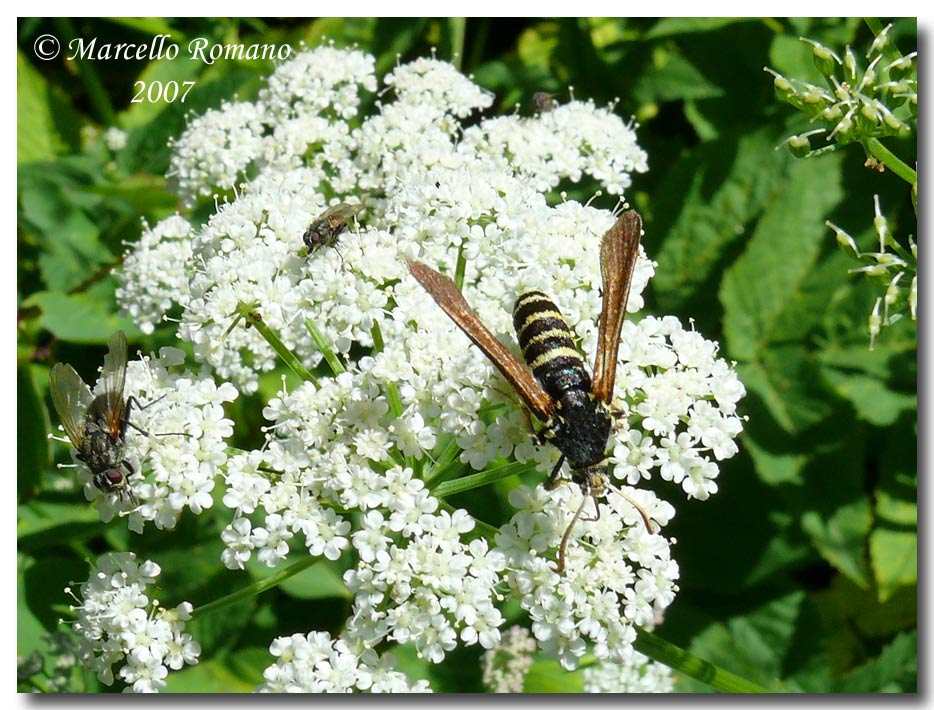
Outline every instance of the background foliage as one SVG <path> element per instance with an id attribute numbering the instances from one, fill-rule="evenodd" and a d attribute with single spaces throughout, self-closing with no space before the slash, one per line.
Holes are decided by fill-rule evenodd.
<path id="1" fill-rule="evenodd" d="M 53 427 L 46 384 L 51 363 L 67 360 L 91 381 L 110 333 L 124 327 L 135 350 L 151 351 L 174 340 L 169 327 L 146 338 L 116 311 L 112 267 L 139 233 L 141 217 L 154 223 L 179 208 L 166 186 L 167 140 L 184 130 L 187 112 L 200 113 L 234 94 L 251 99 L 273 67 L 269 62 L 39 62 L 31 49 L 41 33 L 139 43 L 166 32 L 180 45 L 199 35 L 218 42 L 355 43 L 377 57 L 377 73 L 436 48 L 441 59 L 459 50 L 462 69 L 497 95 L 496 112 L 511 112 L 538 91 L 618 102 L 616 113 L 638 118 L 640 143 L 649 153 L 650 173 L 636 177 L 627 198 L 645 216 L 645 249 L 659 264 L 647 294 L 649 312 L 695 319 L 697 331 L 720 342 L 748 388 L 741 453 L 723 466 L 719 494 L 707 503 L 681 502 L 671 528 L 682 573 L 681 592 L 657 634 L 726 669 L 776 690 L 867 692 L 917 690 L 917 394 L 916 325 L 905 319 L 883 333 L 870 353 L 865 325 L 878 288 L 846 272 L 852 265 L 823 223 L 829 219 L 853 235 L 862 249 L 873 246 L 872 195 L 879 194 L 892 231 L 904 245 L 917 226 L 907 188 L 895 175 L 866 170 L 859 147 L 804 161 L 774 147 L 807 127 L 802 117 L 775 99 L 767 67 L 818 83 L 804 35 L 839 51 L 847 44 L 864 53 L 873 36 L 859 19 L 418 20 L 336 19 L 277 21 L 226 19 L 20 20 L 18 78 L 18 652 L 47 654 L 46 635 L 68 611 L 63 586 L 87 578 L 87 561 L 108 549 L 129 549 L 162 565 L 163 604 L 204 603 L 245 584 L 219 563 L 221 522 L 208 515 L 184 517 L 178 529 L 131 535 L 119 521 L 103 526 L 66 472 L 55 469 L 68 450 L 46 436 Z M 339 565 L 321 562 L 272 591 L 225 613 L 197 618 L 191 631 L 205 648 L 201 664 L 169 676 L 172 691 L 250 691 L 259 681 L 273 636 L 332 627 L 350 608 Z M 480 690 L 478 651 L 459 650 L 442 667 L 427 667 L 402 649 L 401 666 L 415 677 L 429 677 L 436 691 Z M 134 80 L 197 80 L 185 104 L 130 104 Z M 279 385 L 273 374 L 256 397 L 242 398 L 231 411 L 242 445 L 258 442 L 262 403 Z M 526 690 L 571 691 L 581 680 L 539 664 L 530 674 Z M 904 54 L 917 48 L 915 20 L 897 20 L 891 36 Z M 100 132 L 111 124 L 129 131 L 127 146 L 113 155 L 101 144 Z M 916 141 L 885 141 L 909 166 L 915 163 Z M 103 690 L 93 677 L 74 674 L 74 690 Z M 570 198 L 588 199 L 593 185 L 568 185 Z M 704 691 L 703 684 L 679 676 L 678 691 Z M 249 567 L 254 579 L 269 574 L 265 568 Z"/>

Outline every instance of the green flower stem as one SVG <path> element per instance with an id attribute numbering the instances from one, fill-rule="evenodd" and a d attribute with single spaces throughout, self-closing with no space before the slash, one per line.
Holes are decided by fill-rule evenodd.
<path id="1" fill-rule="evenodd" d="M 638 633 L 634 646 L 635 650 L 656 661 L 704 683 L 721 692 L 734 693 L 769 693 L 767 689 L 709 663 L 641 628 L 636 627 Z"/>
<path id="2" fill-rule="evenodd" d="M 448 21 L 451 39 L 451 61 L 457 70 L 461 71 L 463 64 L 463 56 L 465 36 L 466 18 L 462 17 L 451 17 Z"/>
<path id="3" fill-rule="evenodd" d="M 529 471 L 535 470 L 535 466 L 528 463 L 513 462 L 505 465 L 448 481 L 444 481 L 432 489 L 432 493 L 438 498 L 442 498 L 460 493 L 492 483 L 505 478 Z"/>
<path id="4" fill-rule="evenodd" d="M 391 411 L 395 418 L 399 418 L 403 413 L 404 409 L 398 389 L 398 388 L 395 382 L 386 382 L 386 393 L 390 406 Z"/>
<path id="5" fill-rule="evenodd" d="M 237 312 L 258 331 L 291 370 L 303 380 L 317 384 L 317 379 L 307 370 L 299 359 L 279 338 L 275 332 L 266 325 L 258 311 L 251 305 L 240 303 L 237 308 Z"/>
<path id="6" fill-rule="evenodd" d="M 371 331 L 371 336 L 373 340 L 373 354 L 384 352 L 385 346 L 384 341 L 378 323 L 374 322 Z"/>
<path id="7" fill-rule="evenodd" d="M 327 340 L 311 319 L 305 319 L 304 324 L 319 350 L 323 355 L 329 366 L 332 372 L 336 376 L 346 371 L 339 358 Z"/>
<path id="8" fill-rule="evenodd" d="M 442 452 L 432 465 L 426 466 L 423 471 L 423 480 L 427 483 L 433 479 L 447 471 L 449 466 L 456 460 L 461 450 L 456 443 L 456 438 L 451 436 Z"/>
<path id="9" fill-rule="evenodd" d="M 309 556 L 268 577 L 258 581 L 239 590 L 196 608 L 192 612 L 192 616 L 196 617 L 240 602 L 260 594 L 277 586 L 287 579 L 303 571 L 320 560 L 316 557 Z"/>
<path id="10" fill-rule="evenodd" d="M 883 145 L 877 138 L 869 138 L 865 144 L 866 150 L 877 160 L 889 170 L 907 182 L 910 186 L 914 187 L 917 183 L 917 173 Z"/>
<path id="11" fill-rule="evenodd" d="M 464 251 L 464 243 L 462 242 L 458 250 L 457 264 L 456 265 L 454 280 L 460 290 L 463 290 L 463 286 L 466 268 L 466 257 Z"/>

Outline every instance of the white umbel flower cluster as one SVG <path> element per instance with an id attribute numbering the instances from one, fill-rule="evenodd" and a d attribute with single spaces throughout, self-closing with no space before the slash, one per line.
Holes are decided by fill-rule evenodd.
<path id="1" fill-rule="evenodd" d="M 185 630 L 185 623 L 190 617 L 193 606 L 185 601 L 172 609 L 163 608 L 146 593 L 161 572 L 160 566 L 150 561 L 138 563 L 133 553 L 123 552 L 110 554 L 99 558 L 86 583 L 80 585 L 80 604 L 70 607 L 78 617 L 72 626 L 79 635 L 79 658 L 85 667 L 95 672 L 101 682 L 111 686 L 114 680 L 114 665 L 119 664 L 118 677 L 126 683 L 125 692 L 157 692 L 163 687 L 169 670 L 178 670 L 186 664 L 193 665 L 198 662 L 200 647 Z"/>
<path id="2" fill-rule="evenodd" d="M 197 514 L 213 505 L 212 494 L 216 477 L 227 461 L 226 439 L 233 434 L 233 422 L 226 417 L 222 404 L 238 398 L 237 389 L 228 383 L 219 385 L 208 375 L 196 375 L 179 367 L 184 361 L 184 352 L 176 348 L 163 348 L 159 356 L 128 361 L 124 392 L 125 397 L 135 397 L 141 406 L 132 408 L 126 435 L 126 456 L 136 472 L 125 481 L 133 497 L 104 492 L 94 485 L 92 473 L 83 462 L 74 459 L 79 480 L 83 484 L 85 497 L 95 502 L 103 521 L 108 522 L 117 514 L 127 516 L 130 530 L 141 533 L 147 521 L 162 529 L 172 529 L 185 508 Z"/>
<path id="3" fill-rule="evenodd" d="M 191 224 L 178 214 L 164 219 L 151 228 L 146 224 L 140 238 L 126 254 L 121 269 L 116 273 L 120 283 L 116 291 L 117 300 L 124 304 L 124 310 L 145 334 L 150 334 L 162 320 L 165 314 L 177 306 L 187 304 L 189 297 L 190 262 L 192 257 Z"/>
<path id="4" fill-rule="evenodd" d="M 626 663 L 603 663 L 583 669 L 584 691 L 590 693 L 670 693 L 674 691 L 674 680 L 669 668 L 653 661 L 638 652 L 634 652 Z"/>
<path id="5" fill-rule="evenodd" d="M 360 692 L 383 693 L 420 693 L 431 692 L 426 680 L 411 683 L 403 673 L 394 670 L 391 656 L 381 656 L 371 649 L 358 650 L 341 638 L 334 639 L 326 632 L 311 632 L 276 638 L 270 646 L 270 653 L 279 660 L 264 671 L 265 682 L 259 687 L 258 692 L 269 693 L 345 693 Z"/>
<path id="6" fill-rule="evenodd" d="M 410 645 L 432 664 L 440 662 L 459 644 L 494 648 L 500 640 L 503 601 L 516 598 L 530 617 L 538 647 L 570 669 L 585 652 L 615 663 L 630 657 L 635 624 L 653 623 L 676 594 L 677 567 L 663 530 L 675 510 L 656 495 L 630 487 L 652 477 L 675 483 L 682 494 L 702 500 L 717 491 L 718 462 L 737 452 L 733 441 L 742 428 L 735 405 L 745 391 L 714 345 L 673 318 L 645 318 L 624 325 L 614 405 L 620 411 L 608 446 L 615 491 L 593 504 L 567 536 L 567 569 L 560 576 L 553 567 L 571 518 L 582 502 L 574 485 L 547 492 L 521 487 L 509 498 L 516 510 L 509 521 L 476 519 L 444 500 L 454 482 L 472 472 L 519 465 L 537 484 L 553 468 L 559 453 L 530 437 L 528 415 L 506 381 L 408 273 L 406 259 L 417 259 L 462 279 L 464 295 L 491 331 L 516 354 L 511 311 L 518 293 L 537 288 L 550 294 L 561 309 L 587 360 L 592 361 L 601 309 L 600 238 L 616 220 L 611 212 L 546 194 L 564 180 L 582 180 L 586 174 L 602 191 L 618 195 L 630 184 L 631 173 L 647 169 L 632 126 L 591 103 L 575 101 L 532 118 L 480 119 L 472 129 L 461 124 L 492 103 L 492 97 L 446 63 L 429 58 L 396 67 L 371 115 L 358 116 L 360 92 L 375 90 L 372 58 L 328 47 L 303 54 L 279 68 L 255 106 L 279 117 L 276 135 L 257 134 L 263 149 L 251 148 L 256 177 L 223 200 L 206 224 L 192 228 L 187 283 L 174 294 L 133 266 L 155 255 L 153 243 L 142 244 L 132 265 L 137 290 L 123 289 L 123 307 L 143 320 L 168 299 L 183 306 L 179 335 L 192 343 L 196 358 L 246 393 L 258 390 L 260 375 L 278 364 L 276 352 L 259 327 L 245 327 L 239 319 L 248 310 L 301 362 L 292 368 L 307 381 L 269 400 L 263 414 L 271 423 L 261 448 L 231 457 L 224 472 L 224 502 L 232 517 L 222 534 L 228 569 L 240 569 L 253 558 L 271 566 L 285 562 L 298 552 L 351 562 L 343 581 L 354 595 L 351 614 L 338 641 L 315 633 L 274 644 L 273 653 L 282 657 L 267 671 L 267 689 L 366 688 L 331 676 L 334 666 L 371 669 L 387 641 Z M 364 205 L 336 244 L 310 253 L 303 246 L 303 233 L 328 205 L 347 200 Z M 643 308 L 643 292 L 655 265 L 640 251 L 626 310 L 633 315 Z M 194 176 L 183 199 L 227 188 L 233 168 L 222 177 Z M 199 124 L 194 121 L 184 137 L 189 151 L 199 144 Z M 632 499 L 653 518 L 648 531 Z"/>
<path id="7" fill-rule="evenodd" d="M 507 556 L 507 582 L 532 620 L 532 631 L 545 654 L 555 657 L 565 669 L 576 669 L 580 658 L 589 651 L 598 659 L 619 663 L 628 659 L 636 633 L 633 625 L 653 624 L 675 597 L 678 565 L 670 556 L 670 540 L 646 529 L 639 513 L 626 497 L 636 501 L 653 522 L 663 527 L 674 514 L 674 508 L 648 491 L 625 488 L 611 492 L 599 504 L 599 516 L 591 512 L 590 519 L 580 519 L 573 529 L 563 573 L 556 572 L 549 551 L 557 546 L 583 499 L 580 491 L 568 486 L 549 492 L 540 487 L 514 489 L 509 500 L 519 510 L 496 538 L 497 547 Z"/>

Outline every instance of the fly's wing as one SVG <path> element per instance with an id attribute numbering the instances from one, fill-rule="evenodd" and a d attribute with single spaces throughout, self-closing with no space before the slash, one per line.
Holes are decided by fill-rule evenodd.
<path id="1" fill-rule="evenodd" d="M 363 209 L 363 204 L 358 204 L 339 203 L 328 208 L 316 221 L 327 219 L 332 227 L 337 227 L 344 228 L 349 220 Z"/>
<path id="2" fill-rule="evenodd" d="M 408 260 L 408 266 L 411 273 L 442 309 L 487 357 L 510 383 L 529 408 L 540 420 L 545 421 L 550 417 L 553 405 L 551 398 L 523 365 L 492 333 L 483 323 L 475 311 L 471 308 L 453 280 L 420 262 Z"/>
<path id="3" fill-rule="evenodd" d="M 101 391 L 103 411 L 95 412 L 105 420 L 107 430 L 113 437 L 122 434 L 125 404 L 124 389 L 127 364 L 127 341 L 123 331 L 117 331 L 111 338 L 109 342 L 109 352 L 105 357 L 101 375 Z"/>
<path id="4" fill-rule="evenodd" d="M 50 375 L 50 388 L 53 405 L 66 432 L 73 445 L 80 451 L 84 438 L 86 415 L 92 400 L 92 396 L 88 387 L 71 365 L 57 362 L 52 368 Z"/>
<path id="5" fill-rule="evenodd" d="M 621 330 L 625 315 L 633 271 L 638 255 L 642 224 L 640 215 L 632 209 L 623 213 L 603 238 L 601 249 L 601 266 L 603 289 L 603 302 L 599 325 L 592 392 L 601 401 L 609 403 L 613 396 Z"/>

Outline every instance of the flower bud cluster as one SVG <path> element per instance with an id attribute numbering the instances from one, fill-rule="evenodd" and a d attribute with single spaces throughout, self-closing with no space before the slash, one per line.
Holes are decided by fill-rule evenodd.
<path id="1" fill-rule="evenodd" d="M 826 83 L 822 86 L 794 78 L 788 78 L 769 68 L 764 69 L 774 76 L 774 86 L 777 97 L 806 115 L 818 128 L 789 138 L 786 142 L 796 156 L 803 157 L 826 149 L 811 150 L 811 136 L 823 134 L 828 145 L 840 145 L 888 136 L 907 135 L 917 126 L 917 52 L 902 56 L 893 48 L 889 34 L 892 28 L 890 23 L 874 40 L 865 56 L 865 67 L 850 46 L 846 48 L 842 59 L 836 52 L 811 39 L 800 38 L 812 47 L 814 64 Z"/>
<path id="2" fill-rule="evenodd" d="M 889 229 L 887 220 L 881 211 L 879 198 L 877 194 L 874 198 L 874 216 L 873 225 L 879 240 L 879 251 L 861 252 L 854 239 L 841 228 L 828 221 L 826 225 L 834 231 L 839 246 L 847 255 L 864 265 L 850 269 L 850 273 L 863 275 L 884 287 L 883 295 L 877 298 L 869 318 L 868 329 L 870 337 L 870 350 L 874 346 L 876 338 L 884 327 L 890 326 L 907 315 L 913 320 L 917 320 L 917 245 L 909 234 L 909 250 L 905 250 L 895 239 Z"/>

